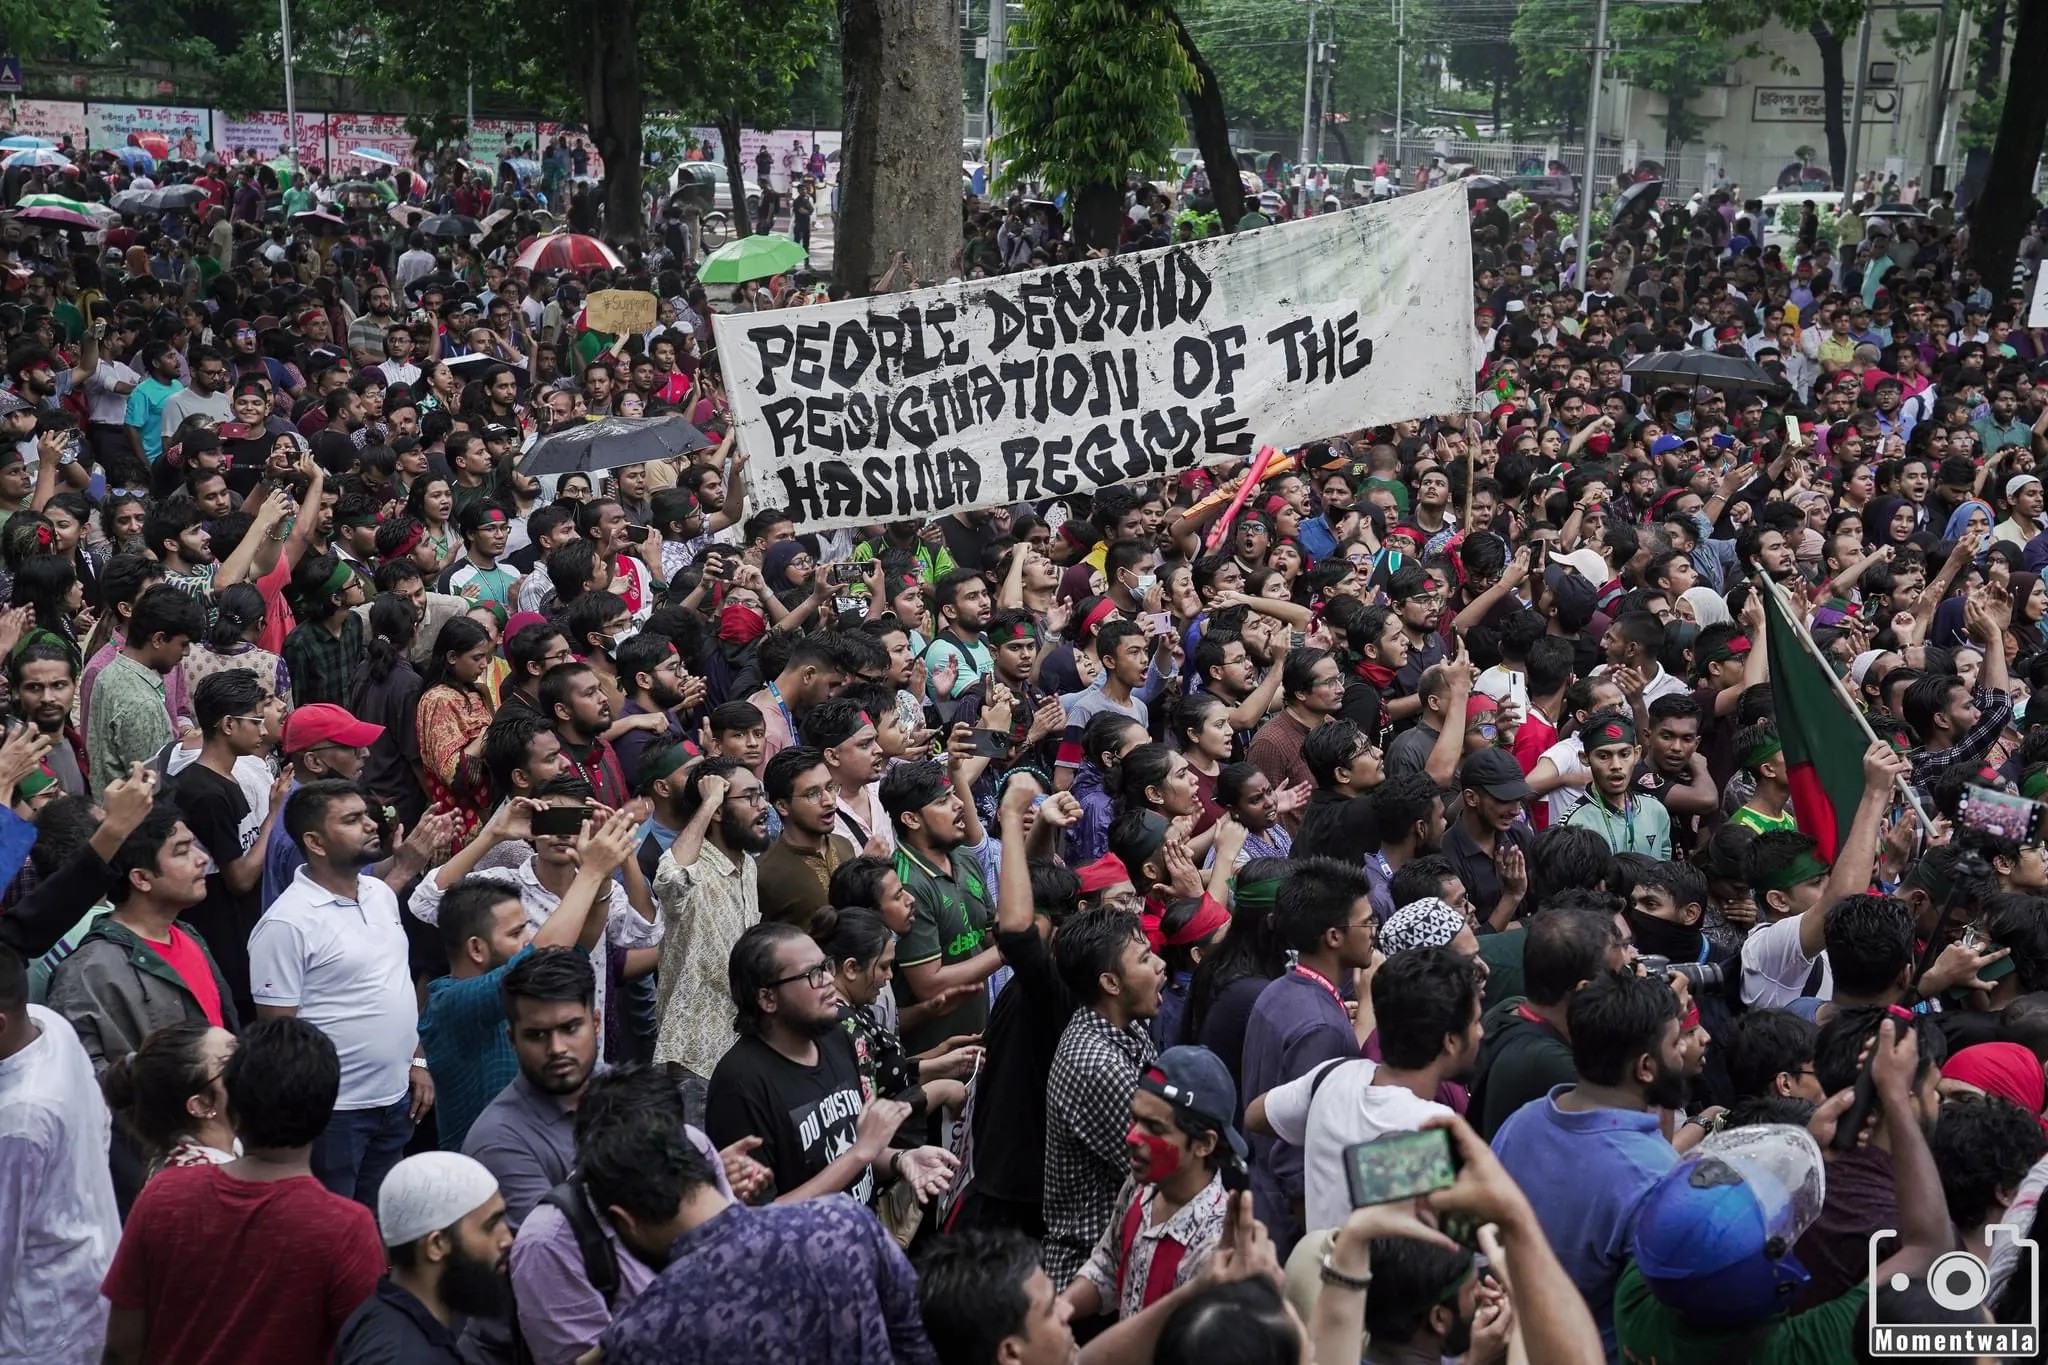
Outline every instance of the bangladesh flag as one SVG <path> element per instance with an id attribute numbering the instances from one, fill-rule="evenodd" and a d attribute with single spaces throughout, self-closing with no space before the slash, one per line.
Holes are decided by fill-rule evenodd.
<path id="1" fill-rule="evenodd" d="M 1801 626 L 1786 614 L 1779 591 L 1764 591 L 1769 671 L 1777 732 L 1781 742 L 1793 810 L 1799 829 L 1817 842 L 1819 854 L 1831 864 L 1850 830 L 1863 792 L 1862 756 L 1871 742 L 1864 725 L 1837 689 L 1832 675 L 1818 659 Z"/>

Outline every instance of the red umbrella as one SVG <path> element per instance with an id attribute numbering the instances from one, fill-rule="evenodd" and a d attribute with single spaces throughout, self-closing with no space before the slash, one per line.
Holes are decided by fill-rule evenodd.
<path id="1" fill-rule="evenodd" d="M 535 239 L 520 252 L 513 266 L 531 271 L 567 271 L 583 273 L 600 269 L 622 269 L 623 262 L 613 250 L 598 239 L 580 234 L 556 234 Z"/>
<path id="2" fill-rule="evenodd" d="M 137 144 L 158 159 L 167 159 L 171 151 L 168 137 L 160 133 L 144 133 L 137 137 Z"/>

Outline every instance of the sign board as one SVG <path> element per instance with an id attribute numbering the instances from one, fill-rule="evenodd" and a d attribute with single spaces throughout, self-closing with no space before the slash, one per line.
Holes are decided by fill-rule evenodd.
<path id="1" fill-rule="evenodd" d="M 1824 123 L 1826 118 L 1825 91 L 1820 87 L 1791 87 L 1759 86 L 1754 88 L 1752 119 L 1760 123 Z M 1863 122 L 1868 123 L 1894 123 L 1898 117 L 1900 101 L 1898 91 L 1890 89 L 1869 89 L 1863 95 Z M 1843 114 L 1846 119 L 1849 98 L 1846 93 L 1843 97 Z"/>
<path id="2" fill-rule="evenodd" d="M 262 110 L 231 114 L 220 108 L 212 111 L 213 143 L 228 156 L 238 159 L 244 150 L 253 150 L 262 162 L 290 154 L 286 110 Z M 324 166 L 326 158 L 326 114 L 301 112 L 296 116 L 296 155 L 302 167 L 315 170 Z"/>
<path id="3" fill-rule="evenodd" d="M 162 136 L 174 157 L 190 160 L 202 156 L 212 148 L 211 111 L 199 108 L 150 106 L 88 102 L 85 107 L 86 132 L 90 147 L 97 149 L 141 144 L 130 140 L 151 134 Z"/>
<path id="4" fill-rule="evenodd" d="M 786 507 L 801 530 L 821 530 L 1054 497 L 1251 455 L 1263 444 L 1286 449 L 1334 432 L 1469 407 L 1477 359 L 1468 318 L 1472 279 L 1465 191 L 1455 186 L 1269 228 L 1037 271 L 795 309 L 715 315 L 717 343 L 740 438 L 762 484 L 762 501 Z"/>
<path id="5" fill-rule="evenodd" d="M 23 89 L 23 77 L 21 60 L 18 56 L 11 54 L 0 55 L 0 93 L 17 94 Z"/>
<path id="6" fill-rule="evenodd" d="M 585 325 L 591 330 L 621 336 L 646 332 L 655 325 L 657 307 L 655 295 L 649 292 L 626 290 L 604 290 L 592 293 L 587 299 Z"/>
<path id="7" fill-rule="evenodd" d="M 62 146 L 67 139 L 73 146 L 83 146 L 86 137 L 85 106 L 78 102 L 46 100 L 15 100 L 8 103 L 9 125 L 14 133 L 42 137 Z"/>
<path id="8" fill-rule="evenodd" d="M 2037 271 L 2026 325 L 2030 328 L 2048 328 L 2048 267 Z"/>
<path id="9" fill-rule="evenodd" d="M 330 169 L 338 179 L 362 174 L 383 163 L 349 155 L 354 148 L 365 147 L 383 151 L 396 158 L 401 167 L 413 165 L 415 140 L 405 127 L 405 118 L 393 115 L 353 113 L 331 113 L 326 116 L 330 150 Z"/>

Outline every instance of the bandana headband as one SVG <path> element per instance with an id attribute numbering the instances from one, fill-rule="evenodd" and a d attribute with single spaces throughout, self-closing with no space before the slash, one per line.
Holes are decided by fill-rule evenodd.
<path id="1" fill-rule="evenodd" d="M 694 760 L 697 756 L 687 744 L 676 744 L 642 764 L 639 774 L 638 789 L 643 795 L 649 792 L 654 782 L 667 778 Z"/>
<path id="2" fill-rule="evenodd" d="M 1827 876 L 1832 869 L 1811 850 L 1805 850 L 1763 884 L 1765 890 L 1788 891 L 1793 887 L 1811 880 Z"/>
<path id="3" fill-rule="evenodd" d="M 423 526 L 415 524 L 407 533 L 404 539 L 388 554 L 384 556 L 384 562 L 393 562 L 410 554 L 421 543 L 425 536 L 425 530 Z"/>
<path id="4" fill-rule="evenodd" d="M 336 567 L 322 586 L 318 595 L 327 598 L 332 598 L 339 595 L 353 579 L 354 571 L 346 561 L 337 561 Z"/>
<path id="5" fill-rule="evenodd" d="M 2048 768 L 2043 768 L 2023 776 L 2020 786 L 2020 794 L 2030 800 L 2041 800 L 2048 795 Z"/>
<path id="6" fill-rule="evenodd" d="M 1017 622 L 999 643 L 1021 641 L 1037 642 L 1039 636 L 1036 623 L 1032 621 Z"/>
<path id="7" fill-rule="evenodd" d="M 1082 622 L 1079 633 L 1091 633 L 1116 610 L 1115 603 L 1104 597 L 1086 616 Z"/>
<path id="8" fill-rule="evenodd" d="M 1753 649 L 1753 642 L 1745 635 L 1736 635 L 1705 651 L 1702 658 L 1706 662 L 1722 662 L 1740 658 L 1746 658 Z"/>
<path id="9" fill-rule="evenodd" d="M 1595 747 L 1616 743 L 1637 744 L 1637 735 L 1635 725 L 1630 719 L 1617 716 L 1601 723 L 1597 728 L 1597 732 L 1593 737 Z"/>
<path id="10" fill-rule="evenodd" d="M 1760 740 L 1741 756 L 1741 766 L 1752 769 L 1782 752 L 1783 747 L 1781 738 L 1774 734 Z"/>

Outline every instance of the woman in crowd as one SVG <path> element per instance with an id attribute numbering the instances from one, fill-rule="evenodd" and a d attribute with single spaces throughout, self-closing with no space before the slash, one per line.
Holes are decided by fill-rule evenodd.
<path id="1" fill-rule="evenodd" d="M 235 1048 L 235 1035 L 201 1020 L 174 1023 L 154 1031 L 135 1051 L 110 1061 L 101 1079 L 109 1110 L 140 1145 L 150 1170 L 228 1163 L 241 1152 L 221 1082 L 222 1070 Z"/>
<path id="2" fill-rule="evenodd" d="M 237 582 L 215 594 L 216 618 L 205 639 L 191 644 L 182 665 L 188 689 L 194 689 L 204 677 L 228 668 L 250 668 L 269 693 L 290 709 L 292 702 L 289 672 L 281 657 L 256 645 L 255 640 L 265 631 L 266 608 L 262 593 L 252 585 Z"/>
<path id="3" fill-rule="evenodd" d="M 433 653 L 420 677 L 423 690 L 418 705 L 418 741 L 422 775 L 430 803 L 455 810 L 458 839 L 470 837 L 490 811 L 489 777 L 483 762 L 484 736 L 492 717 L 484 680 L 490 664 L 490 638 L 486 629 L 465 616 L 447 621 L 436 638 Z"/>
<path id="4" fill-rule="evenodd" d="M 418 726 L 423 681 L 408 657 L 416 635 L 416 610 L 407 598 L 386 592 L 373 599 L 368 612 L 368 637 L 364 658 L 353 674 L 349 689 L 349 710 L 357 719 L 381 727 L 382 733 L 371 743 L 363 769 L 363 782 L 382 802 L 395 808 L 402 823 L 410 827 L 426 809 L 427 801 Z"/>

